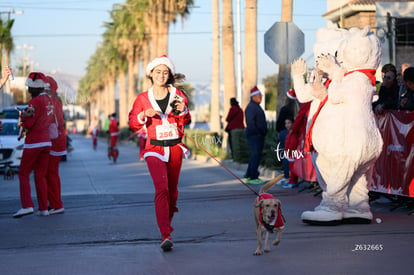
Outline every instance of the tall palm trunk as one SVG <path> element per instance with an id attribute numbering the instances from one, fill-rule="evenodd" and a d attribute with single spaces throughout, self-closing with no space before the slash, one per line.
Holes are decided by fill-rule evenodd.
<path id="1" fill-rule="evenodd" d="M 126 73 L 125 71 L 121 69 L 119 73 L 118 80 L 119 78 L 119 126 L 122 127 L 127 127 L 127 123 L 128 119 L 127 114 L 128 116 L 127 103 L 127 99 L 126 78 Z"/>
<path id="2" fill-rule="evenodd" d="M 210 125 L 210 130 L 214 132 L 219 132 L 221 127 L 220 126 L 220 100 L 219 95 L 220 85 L 219 81 L 220 75 L 220 47 L 219 24 L 219 0 L 212 0 L 213 39 L 212 62 L 212 71 L 211 94 L 211 102 Z"/>
<path id="3" fill-rule="evenodd" d="M 243 100 L 242 103 L 243 109 L 246 107 L 250 100 L 250 91 L 257 83 L 257 43 L 257 0 L 245 0 L 245 23 L 244 62 Z"/>
<path id="4" fill-rule="evenodd" d="M 290 84 L 290 71 L 291 67 L 290 64 L 279 64 L 278 82 L 277 87 L 278 94 L 277 99 L 276 110 L 278 114 L 280 109 L 284 105 L 286 98 L 286 92 L 288 88 L 289 90 Z M 292 22 L 293 0 L 282 0 L 282 9 L 281 22 Z"/>
<path id="5" fill-rule="evenodd" d="M 233 15 L 233 9 L 232 0 L 222 0 L 222 44 L 223 68 L 224 90 L 224 113 L 227 113 L 230 107 L 230 98 L 236 97 L 235 62 L 234 58 L 235 54 L 234 49 L 234 38 Z"/>

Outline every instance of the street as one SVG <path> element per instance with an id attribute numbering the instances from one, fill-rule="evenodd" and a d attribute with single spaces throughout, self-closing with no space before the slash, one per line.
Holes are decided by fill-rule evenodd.
<path id="1" fill-rule="evenodd" d="M 374 218 L 380 218 L 381 222 L 368 225 L 343 225 L 330 227 L 310 226 L 301 222 L 300 216 L 303 211 L 313 209 L 319 202 L 321 198 L 305 192 L 297 192 L 302 188 L 284 189 L 280 186 L 274 186 L 269 192 L 282 201 L 282 209 L 286 222 L 280 245 L 261 256 L 252 256 L 257 244 L 252 207 L 256 195 L 217 164 L 191 160 L 184 160 L 180 179 L 178 207 L 179 211 L 174 218 L 172 226 L 176 229 L 172 234 L 174 249 L 170 252 L 162 252 L 159 246 L 161 240 L 155 218 L 153 199 L 154 188 L 145 163 L 138 161 L 138 147 L 131 143 L 119 144 L 120 157 L 115 165 L 106 157 L 106 143 L 100 139 L 97 152 L 92 149 L 92 140 L 81 136 L 72 136 L 74 150 L 61 165 L 62 195 L 65 210 L 64 214 L 42 217 L 35 215 L 15 219 L 11 216 L 20 208 L 18 176 L 11 180 L 0 179 L 0 273 L 4 275 L 27 274 L 182 274 L 412 274 L 414 268 L 411 261 L 414 254 L 414 215 L 408 215 L 407 209 L 399 208 L 390 212 L 391 202 L 373 202 L 371 206 Z M 37 207 L 34 185 L 32 177 L 32 196 Z M 242 178 L 244 171 L 232 170 L 238 176 Z M 251 186 L 258 191 L 261 186 Z"/>

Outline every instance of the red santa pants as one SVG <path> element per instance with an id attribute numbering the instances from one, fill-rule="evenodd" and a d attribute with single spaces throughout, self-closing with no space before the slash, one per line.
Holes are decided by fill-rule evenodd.
<path id="1" fill-rule="evenodd" d="M 118 136 L 111 136 L 110 139 L 110 147 L 115 147 L 118 140 Z"/>
<path id="2" fill-rule="evenodd" d="M 46 177 L 47 183 L 48 196 L 49 206 L 50 208 L 57 209 L 63 208 L 63 205 L 61 199 L 61 183 L 59 173 L 59 165 L 61 157 L 62 156 L 56 156 L 50 155 L 49 160 Z"/>
<path id="3" fill-rule="evenodd" d="M 155 189 L 155 198 L 154 198 L 157 223 L 162 236 L 168 236 L 173 230 L 171 223 L 174 213 L 179 211 L 176 205 L 178 197 L 178 181 L 182 163 L 183 153 L 181 148 L 177 145 L 174 146 L 170 147 L 170 157 L 168 162 L 164 162 L 156 157 L 147 157 L 146 160 L 151 177 L 152 177 Z"/>
<path id="4" fill-rule="evenodd" d="M 19 175 L 20 193 L 21 203 L 23 208 L 34 207 L 34 205 L 31 197 L 30 180 L 30 174 L 34 169 L 34 178 L 39 209 L 40 210 L 48 210 L 48 196 L 46 176 L 48 166 L 50 147 L 41 147 L 39 148 L 33 148 L 27 149 L 26 147 L 23 151 L 21 162 L 19 169 Z"/>

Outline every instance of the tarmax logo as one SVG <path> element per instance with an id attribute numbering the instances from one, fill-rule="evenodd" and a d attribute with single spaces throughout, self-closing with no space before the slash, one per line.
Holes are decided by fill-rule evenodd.
<path id="1" fill-rule="evenodd" d="M 387 148 L 387 155 L 388 155 L 392 152 L 404 152 L 404 147 L 401 145 L 390 144 Z"/>

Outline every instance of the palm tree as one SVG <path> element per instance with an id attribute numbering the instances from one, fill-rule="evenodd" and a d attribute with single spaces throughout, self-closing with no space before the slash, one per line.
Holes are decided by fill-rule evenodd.
<path id="1" fill-rule="evenodd" d="M 212 71 L 211 94 L 211 101 L 210 124 L 210 130 L 214 132 L 220 132 L 220 101 L 219 97 L 220 83 L 219 84 L 220 76 L 220 46 L 219 23 L 219 0 L 212 0 L 213 32 L 213 39 L 212 62 Z"/>
<path id="2" fill-rule="evenodd" d="M 230 105 L 230 98 L 236 97 L 235 75 L 234 48 L 234 37 L 232 0 L 222 0 L 222 46 L 223 68 L 224 90 L 224 113 L 228 112 Z"/>
<path id="3" fill-rule="evenodd" d="M 250 91 L 257 83 L 257 0 L 245 0 L 245 31 L 244 54 L 244 67 L 243 98 L 242 105 L 244 109 L 250 101 Z"/>

